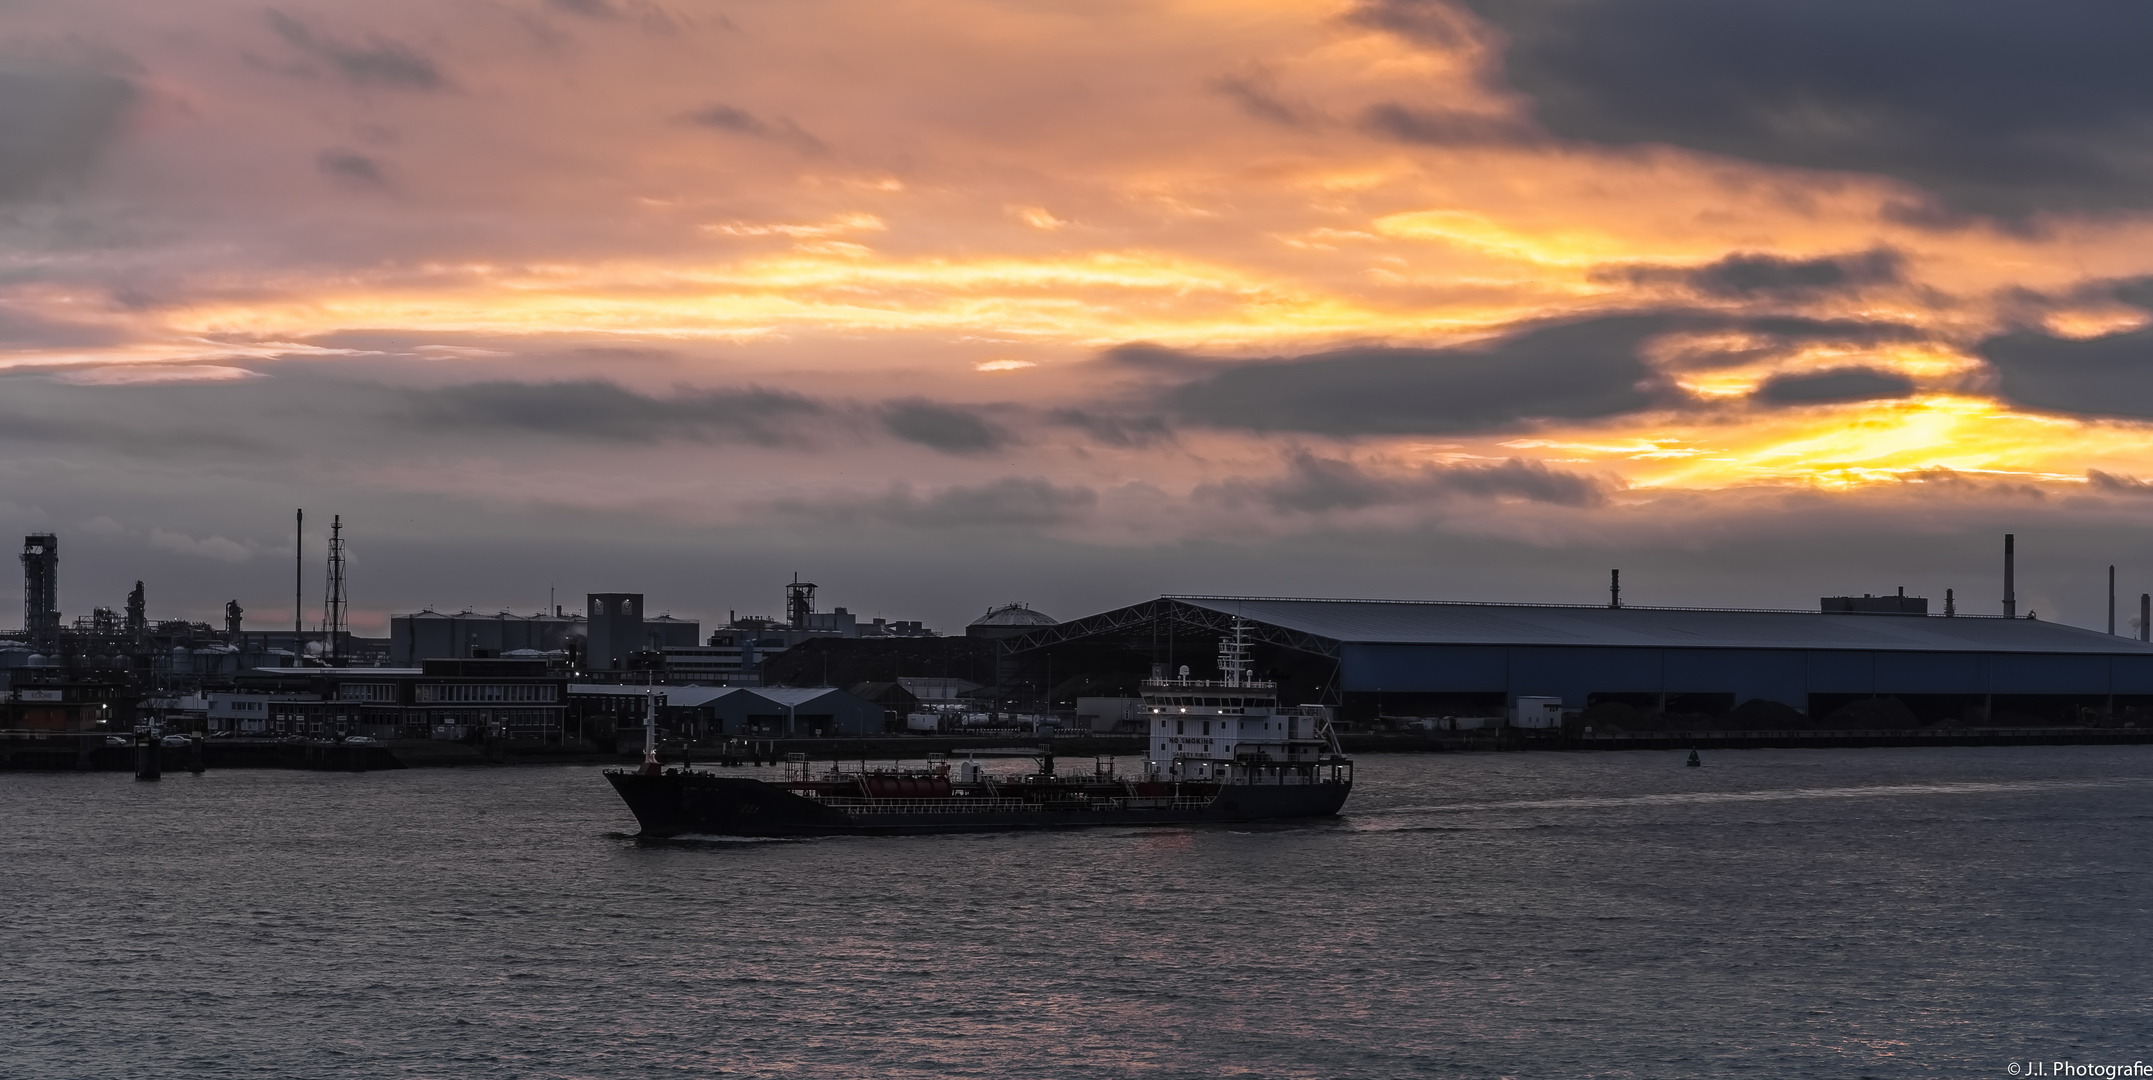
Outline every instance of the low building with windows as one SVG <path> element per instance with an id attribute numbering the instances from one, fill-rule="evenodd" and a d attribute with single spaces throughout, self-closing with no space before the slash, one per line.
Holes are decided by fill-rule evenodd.
<path id="1" fill-rule="evenodd" d="M 268 736 L 306 733 L 293 728 L 292 720 L 300 714 L 319 711 L 320 697 L 309 693 L 213 692 L 205 695 L 207 729 L 212 733 L 226 733 L 243 736 Z"/>
<path id="2" fill-rule="evenodd" d="M 105 730 L 130 726 L 133 719 L 132 698 L 123 696 L 123 687 L 112 683 L 49 682 L 17 685 L 0 692 L 0 727 L 19 730 L 78 731 Z"/>
<path id="3" fill-rule="evenodd" d="M 554 744 L 565 741 L 568 681 L 566 674 L 542 659 L 431 659 L 414 668 L 267 669 L 238 678 L 240 693 L 214 696 L 210 713 L 212 729 L 254 734 L 330 737 L 357 734 L 380 738 L 461 739 L 476 737 Z M 219 726 L 220 717 L 238 720 L 261 718 L 261 727 Z"/>

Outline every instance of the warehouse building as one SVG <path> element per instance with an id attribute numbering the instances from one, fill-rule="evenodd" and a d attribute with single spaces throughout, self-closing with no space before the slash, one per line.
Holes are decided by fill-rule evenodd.
<path id="1" fill-rule="evenodd" d="M 890 729 L 888 714 L 881 704 L 830 687 L 678 687 L 607 684 L 574 684 L 568 687 L 572 725 L 592 732 L 610 726 L 624 748 L 639 747 L 646 699 L 651 701 L 659 728 L 671 736 L 703 741 L 729 737 L 816 738 L 879 735 Z"/>
<path id="2" fill-rule="evenodd" d="M 1822 719 L 1865 700 L 1893 698 L 1920 723 L 2080 723 L 2091 717 L 2153 716 L 2153 644 L 2035 619 L 1926 614 L 1917 597 L 1866 606 L 1827 597 L 1816 612 L 1350 600 L 1169 596 L 1011 637 L 1008 651 L 1026 671 L 1146 670 L 1216 677 L 1216 640 L 1241 619 L 1253 641 L 1260 674 L 1278 680 L 1284 701 L 1338 705 L 1342 720 L 1365 721 L 1381 716 L 1512 715 L 1520 698 L 1557 698 L 1566 712 L 1614 702 L 1648 712 L 1721 715 L 1754 701 Z"/>
<path id="3" fill-rule="evenodd" d="M 697 646 L 700 640 L 699 622 L 665 615 L 646 616 L 642 594 L 590 594 L 587 614 L 543 613 L 520 615 L 505 611 L 484 615 L 471 612 L 442 613 L 429 609 L 413 614 L 391 616 L 389 662 L 399 666 L 410 666 L 429 659 L 484 658 L 517 655 L 581 653 L 587 670 L 623 670 L 631 653 Z"/>
<path id="4" fill-rule="evenodd" d="M 524 616 L 505 611 L 480 615 L 469 611 L 445 613 L 427 609 L 417 613 L 391 616 L 390 664 L 401 667 L 412 666 L 429 659 L 497 657 L 508 652 L 566 652 L 570 640 L 585 636 L 585 620 L 579 615 L 536 613 Z"/>

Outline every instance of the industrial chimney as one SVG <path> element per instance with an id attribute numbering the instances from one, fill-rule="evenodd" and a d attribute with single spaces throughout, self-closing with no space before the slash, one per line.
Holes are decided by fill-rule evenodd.
<path id="1" fill-rule="evenodd" d="M 2003 609 L 2006 618 L 2016 618 L 2015 585 L 2015 534 L 2006 534 L 2004 550 L 2004 586 Z"/>
<path id="2" fill-rule="evenodd" d="M 61 617 L 57 597 L 57 536 L 49 533 L 26 535 L 21 558 L 25 573 L 24 596 L 24 632 L 32 646 L 49 654 L 57 652 Z"/>
<path id="3" fill-rule="evenodd" d="M 1611 598 L 1609 606 L 1612 609 L 1618 609 L 1622 607 L 1620 595 L 1620 569 L 1612 569 L 1611 574 L 1611 581 L 1610 590 Z"/>

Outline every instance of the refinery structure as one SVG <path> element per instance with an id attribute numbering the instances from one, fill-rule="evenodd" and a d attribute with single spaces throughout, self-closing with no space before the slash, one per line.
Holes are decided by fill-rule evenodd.
<path id="1" fill-rule="evenodd" d="M 785 618 L 733 612 L 707 634 L 700 621 L 648 610 L 642 593 L 591 593 L 580 608 L 525 613 L 421 610 L 392 616 L 387 638 L 366 638 L 349 630 L 345 526 L 333 515 L 320 574 L 320 618 L 309 621 L 304 511 L 294 518 L 302 553 L 293 565 L 291 622 L 251 620 L 236 599 L 225 604 L 222 625 L 183 619 L 150 619 L 147 585 L 138 581 L 121 609 L 99 606 L 70 620 L 63 612 L 61 539 L 53 532 L 27 535 L 23 543 L 24 618 L 18 633 L 0 633 L 0 732 L 122 733 L 145 729 L 263 738 L 500 739 L 538 744 L 610 744 L 623 689 L 664 688 L 669 715 L 689 723 L 736 714 L 735 728 L 777 734 L 867 734 L 918 723 L 923 710 L 937 728 L 949 717 L 1002 714 L 996 703 L 960 697 L 993 680 L 957 677 L 993 670 L 988 637 L 944 638 L 918 621 L 859 617 L 845 607 L 817 610 L 817 584 L 795 578 L 783 586 Z M 917 672 L 867 664 L 884 682 L 857 684 L 872 700 L 839 690 L 771 704 L 795 688 L 763 686 L 767 661 L 802 647 L 826 642 L 874 649 L 891 644 Z M 713 704 L 727 692 L 751 688 L 757 696 Z M 849 653 L 838 662 L 839 673 L 862 665 Z M 826 682 L 832 667 L 826 656 L 816 667 Z"/>

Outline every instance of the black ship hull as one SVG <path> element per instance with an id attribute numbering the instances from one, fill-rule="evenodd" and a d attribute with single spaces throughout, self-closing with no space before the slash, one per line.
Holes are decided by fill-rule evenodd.
<path id="1" fill-rule="evenodd" d="M 939 799 L 818 800 L 760 780 L 698 772 L 674 772 L 657 775 L 619 772 L 605 774 L 651 838 L 704 835 L 769 838 L 844 835 L 891 835 L 1098 827 L 1250 822 L 1333 816 L 1340 811 L 1350 791 L 1350 782 L 1217 785 L 1201 793 L 1039 801 L 958 795 Z"/>

